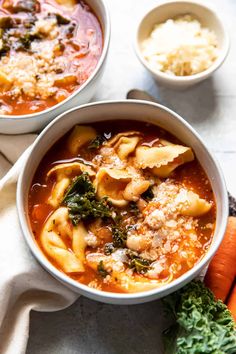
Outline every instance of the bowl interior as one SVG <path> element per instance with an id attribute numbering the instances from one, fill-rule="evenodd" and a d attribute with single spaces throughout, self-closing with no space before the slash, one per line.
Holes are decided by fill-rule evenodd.
<path id="1" fill-rule="evenodd" d="M 147 66 L 149 66 L 147 61 L 143 58 L 141 47 L 142 42 L 149 36 L 155 25 L 164 22 L 168 19 L 181 15 L 187 14 L 191 14 L 198 19 L 203 26 L 208 28 L 213 31 L 214 31 L 217 37 L 219 45 L 219 55 L 215 62 L 206 70 L 204 72 L 186 77 L 171 77 L 165 73 L 161 72 L 159 73 L 169 79 L 178 80 L 184 80 L 195 77 L 204 73 L 208 71 L 213 71 L 224 59 L 227 53 L 228 49 L 228 39 L 225 30 L 221 21 L 218 17 L 215 12 L 205 5 L 189 1 L 172 1 L 160 5 L 156 7 L 146 14 L 140 23 L 138 28 L 136 40 L 136 46 L 138 54 L 143 63 Z M 153 69 L 149 68 L 151 71 Z"/>
<path id="2" fill-rule="evenodd" d="M 97 17 L 98 18 L 102 28 L 104 38 L 104 40 L 107 35 L 108 30 L 109 30 L 106 25 L 108 20 L 107 12 L 106 10 L 104 1 L 98 0 L 86 0 L 86 2 L 94 12 Z"/>
<path id="3" fill-rule="evenodd" d="M 163 296 L 177 289 L 193 278 L 211 258 L 222 240 L 226 224 L 227 215 L 228 211 L 227 206 L 227 194 L 222 174 L 218 166 L 205 146 L 195 131 L 181 118 L 175 113 L 160 105 L 142 101 L 130 100 L 131 101 L 107 102 L 103 102 L 81 106 L 65 113 L 52 122 L 40 135 L 34 144 L 32 151 L 21 174 L 18 185 L 17 192 L 17 205 L 21 226 L 27 242 L 36 257 L 42 265 L 58 279 L 68 286 L 88 297 L 104 302 L 124 304 L 139 303 L 152 300 Z M 217 207 L 217 219 L 215 232 L 212 244 L 209 250 L 203 259 L 189 271 L 179 278 L 161 288 L 146 292 L 131 294 L 120 294 L 108 293 L 93 289 L 78 283 L 57 270 L 46 258 L 38 247 L 31 231 L 28 215 L 28 194 L 32 179 L 37 168 L 41 160 L 45 154 L 53 144 L 76 124 L 89 124 L 90 122 L 111 120 L 112 119 L 119 119 L 122 128 L 122 120 L 135 120 L 153 123 L 165 129 L 173 134 L 187 145 L 191 146 L 206 172 L 211 183 L 215 195 Z"/>

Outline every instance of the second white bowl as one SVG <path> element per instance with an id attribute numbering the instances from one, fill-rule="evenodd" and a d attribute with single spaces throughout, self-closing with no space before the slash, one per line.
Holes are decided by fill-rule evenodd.
<path id="1" fill-rule="evenodd" d="M 38 131 L 45 127 L 49 122 L 60 114 L 73 107 L 89 102 L 95 93 L 103 73 L 104 68 L 109 46 L 110 36 L 110 21 L 109 12 L 106 4 L 106 0 L 85 0 L 92 9 L 100 21 L 103 33 L 103 47 L 102 54 L 95 69 L 88 79 L 83 84 L 83 85 L 66 99 L 60 103 L 40 112 L 23 115 L 0 115 L 0 133 L 9 134 L 20 134 L 34 132 Z"/>
<path id="2" fill-rule="evenodd" d="M 194 1 L 165 1 L 154 8 L 143 17 L 138 26 L 135 41 L 135 50 L 138 57 L 141 62 L 148 70 L 158 82 L 172 88 L 183 89 L 200 82 L 207 78 L 222 65 L 229 51 L 229 38 L 222 21 L 214 10 L 207 6 Z M 215 62 L 206 70 L 198 74 L 187 76 L 172 76 L 160 71 L 154 71 L 147 61 L 144 57 L 141 48 L 141 44 L 150 34 L 156 24 L 162 23 L 171 18 L 185 14 L 190 14 L 197 18 L 203 26 L 213 31 L 216 35 L 219 45 L 219 55 Z"/>

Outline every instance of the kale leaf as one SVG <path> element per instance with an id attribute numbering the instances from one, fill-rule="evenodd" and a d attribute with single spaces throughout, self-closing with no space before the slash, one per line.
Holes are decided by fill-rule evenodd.
<path id="1" fill-rule="evenodd" d="M 129 260 L 128 263 L 129 268 L 133 269 L 135 271 L 140 274 L 145 274 L 150 268 L 151 261 L 148 260 L 141 257 L 137 254 L 134 252 L 128 249 L 127 254 Z"/>
<path id="2" fill-rule="evenodd" d="M 31 32 L 26 32 L 23 36 L 19 38 L 19 44 L 18 49 L 22 49 L 29 50 L 31 46 L 31 44 L 35 39 L 39 39 L 40 37 L 39 35 L 30 33 Z"/>
<path id="3" fill-rule="evenodd" d="M 73 179 L 72 183 L 67 191 L 67 192 L 64 197 L 63 202 L 66 203 L 70 201 L 72 197 L 76 196 L 77 194 L 82 195 L 86 195 L 89 199 L 93 198 L 95 194 L 95 190 L 89 178 L 89 177 L 88 173 L 82 173 L 82 174 L 78 176 Z"/>
<path id="4" fill-rule="evenodd" d="M 115 224 L 112 228 L 112 242 L 114 247 L 117 248 L 123 248 L 126 246 L 127 234 L 127 230 L 119 226 L 119 224 Z"/>
<path id="5" fill-rule="evenodd" d="M 130 213 L 134 215 L 135 216 L 139 215 L 140 213 L 139 209 L 136 202 L 130 202 L 129 205 L 129 209 Z"/>
<path id="6" fill-rule="evenodd" d="M 109 275 L 109 272 L 107 271 L 106 270 L 104 267 L 103 261 L 101 260 L 98 265 L 97 268 L 98 273 L 100 274 L 102 278 L 106 278 L 107 275 Z"/>
<path id="7" fill-rule="evenodd" d="M 2 39 L 2 43 L 0 49 L 0 57 L 7 54 L 10 50 L 11 48 L 6 39 L 5 38 L 4 36 Z"/>
<path id="8" fill-rule="evenodd" d="M 107 202 L 107 198 L 103 198 L 100 202 L 96 200 L 96 196 L 95 189 L 87 173 L 83 173 L 74 179 L 65 196 L 62 202 L 62 204 L 67 206 L 69 210 L 69 216 L 72 221 L 73 225 L 77 225 L 80 220 L 85 220 L 91 218 L 107 218 L 111 217 L 111 211 Z"/>
<path id="9" fill-rule="evenodd" d="M 107 255 L 111 255 L 116 249 L 111 241 L 110 243 L 106 243 L 104 247 L 104 254 Z"/>
<path id="10" fill-rule="evenodd" d="M 149 187 L 141 196 L 144 200 L 149 201 L 153 199 L 154 198 L 154 194 L 152 190 L 152 187 Z"/>
<path id="11" fill-rule="evenodd" d="M 89 143 L 88 148 L 91 149 L 97 149 L 107 140 L 105 136 L 103 135 L 99 135 Z"/>
<path id="12" fill-rule="evenodd" d="M 235 324 L 230 312 L 222 301 L 215 300 L 211 291 L 205 287 L 203 283 L 199 281 L 193 281 L 173 294 L 170 295 L 163 300 L 166 307 L 171 313 L 175 321 L 171 327 L 164 331 L 163 336 L 165 350 L 165 354 L 232 354 L 236 353 L 236 335 Z"/>
<path id="13" fill-rule="evenodd" d="M 70 19 L 67 18 L 58 13 L 56 14 L 55 15 L 58 25 L 66 25 L 70 23 Z"/>

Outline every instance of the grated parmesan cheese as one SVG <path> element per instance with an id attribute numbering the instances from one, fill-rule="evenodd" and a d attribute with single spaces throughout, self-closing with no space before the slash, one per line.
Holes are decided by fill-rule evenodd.
<path id="1" fill-rule="evenodd" d="M 199 21 L 190 15 L 186 15 L 173 19 L 168 19 L 166 22 L 156 25 L 150 35 L 142 44 L 142 50 L 144 57 L 149 63 L 151 68 L 156 71 L 161 71 L 171 75 L 182 76 L 186 76 L 199 73 L 209 68 L 218 57 L 218 42 L 215 33 L 207 28 L 203 27 Z"/>
<path id="2" fill-rule="evenodd" d="M 54 50 L 59 44 L 59 40 L 56 38 L 59 33 L 59 28 L 55 19 L 46 18 L 36 21 L 33 34 L 43 34 L 44 38 L 38 42 L 32 41 L 30 51 L 19 51 L 14 53 L 14 55 L 2 56 L 0 59 L 0 71 L 1 75 L 5 75 L 11 84 L 11 90 L 9 90 L 9 95 L 15 98 L 19 97 L 23 94 L 29 97 L 45 99 L 55 94 L 57 89 L 54 86 L 55 79 L 58 72 L 63 72 L 65 69 L 64 57 L 60 56 L 56 56 Z"/>
<path id="3" fill-rule="evenodd" d="M 93 248 L 99 247 L 98 246 L 100 243 L 100 241 L 98 237 L 90 231 L 89 230 L 85 237 L 85 242 L 86 240 L 87 245 Z"/>
<path id="4" fill-rule="evenodd" d="M 45 50 L 40 53 L 35 53 L 32 55 L 22 52 L 15 53 L 15 56 L 6 57 L 2 57 L 0 61 L 0 71 L 5 74 L 12 83 L 11 95 L 15 97 L 19 96 L 23 93 L 28 96 L 33 98 L 36 97 L 40 97 L 44 99 L 55 93 L 54 83 L 56 70 L 61 68 L 63 64 L 58 59 L 54 57 L 53 52 L 48 56 L 49 51 Z"/>

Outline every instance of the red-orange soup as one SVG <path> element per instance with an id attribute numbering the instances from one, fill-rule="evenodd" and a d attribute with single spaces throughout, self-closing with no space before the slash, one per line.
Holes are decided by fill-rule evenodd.
<path id="1" fill-rule="evenodd" d="M 185 146 L 170 134 L 156 126 L 140 122 L 120 121 L 112 121 L 76 127 L 56 143 L 48 152 L 41 162 L 33 179 L 29 195 L 29 214 L 32 230 L 39 246 L 47 258 L 60 270 L 79 282 L 100 290 L 125 293 L 139 292 L 159 287 L 174 280 L 193 267 L 207 252 L 214 232 L 216 215 L 216 206 L 210 182 L 191 148 Z"/>
<path id="2" fill-rule="evenodd" d="M 93 11 L 85 2 L 78 0 L 0 0 L 0 114 L 9 115 L 19 115 L 39 112 L 55 105 L 64 100 L 81 86 L 90 76 L 94 70 L 102 53 L 103 41 L 103 36 L 100 23 Z"/>

